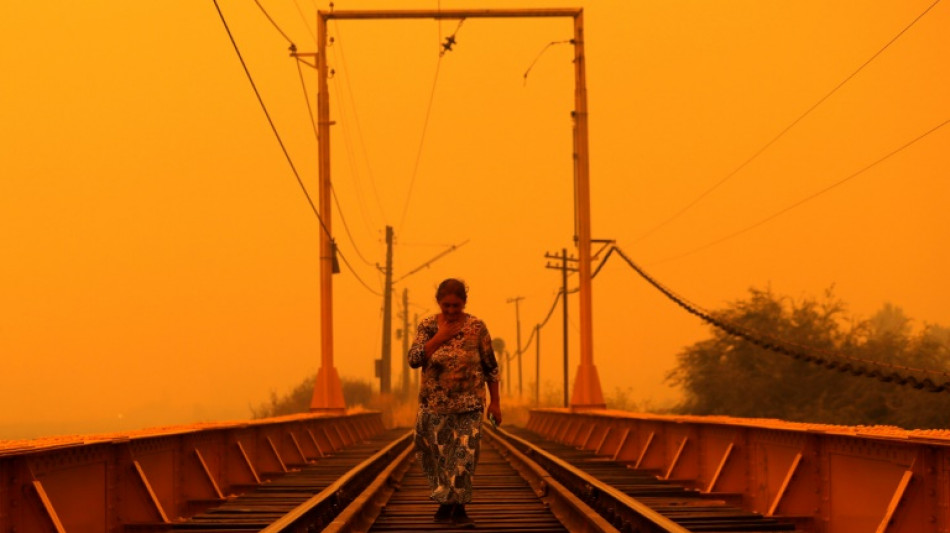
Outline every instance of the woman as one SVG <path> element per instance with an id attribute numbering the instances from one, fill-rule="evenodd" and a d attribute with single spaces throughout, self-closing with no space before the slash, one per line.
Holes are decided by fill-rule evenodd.
<path id="1" fill-rule="evenodd" d="M 422 319 L 414 342 L 408 353 L 411 368 L 422 368 L 419 397 L 420 404 L 415 431 L 415 442 L 421 463 L 432 490 L 431 498 L 440 504 L 434 516 L 436 522 L 451 522 L 460 527 L 474 527 L 474 522 L 467 516 L 464 505 L 471 501 L 473 472 L 478 460 L 481 421 L 485 406 L 485 383 L 490 393 L 489 415 L 499 424 L 502 420 L 498 389 L 499 370 L 487 328 L 481 320 L 464 312 L 467 299 L 467 288 L 462 281 L 449 278 L 439 285 L 435 296 L 441 313 Z"/>

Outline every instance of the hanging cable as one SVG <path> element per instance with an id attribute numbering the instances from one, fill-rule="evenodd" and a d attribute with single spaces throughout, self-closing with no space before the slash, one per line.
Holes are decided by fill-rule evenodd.
<path id="1" fill-rule="evenodd" d="M 341 98 L 334 99 L 341 119 L 338 121 L 342 128 L 342 133 L 347 161 L 353 178 L 353 184 L 356 195 L 358 209 L 360 213 L 365 227 L 368 232 L 372 233 L 374 225 L 370 220 L 367 210 L 360 178 L 361 175 L 357 158 L 351 139 L 349 123 L 341 95 Z M 336 77 L 333 77 L 334 85 L 338 94 L 342 94 Z M 370 168 L 370 179 L 375 191 L 374 181 L 372 179 L 372 173 Z M 380 214 L 385 218 L 382 212 Z M 378 198 L 377 205 L 379 205 Z"/>
<path id="2" fill-rule="evenodd" d="M 335 254 L 339 256 L 361 284 L 376 295 L 381 295 L 367 285 L 355 271 L 342 253 L 337 248 L 329 230 L 316 207 L 291 158 L 262 99 L 261 95 L 252 77 L 217 1 L 213 0 L 215 6 L 224 27 L 260 105 L 293 173 L 322 229 L 331 242 L 331 247 Z"/>
<path id="3" fill-rule="evenodd" d="M 405 274 L 392 282 L 394 284 L 414 274 L 431 265 L 433 262 L 467 244 L 470 241 L 467 239 L 457 245 L 453 244 L 448 248 L 435 256 L 418 267 Z"/>
<path id="4" fill-rule="evenodd" d="M 651 285 L 685 310 L 728 334 L 739 337 L 761 348 L 828 369 L 863 377 L 867 377 L 933 392 L 950 392 L 950 372 L 938 370 L 916 368 L 836 354 L 827 353 L 812 347 L 806 347 L 781 339 L 720 319 L 676 294 L 656 280 L 630 259 L 617 247 L 617 254 L 638 274 Z"/>
<path id="5" fill-rule="evenodd" d="M 384 295 L 380 292 L 375 290 L 371 287 L 358 275 L 349 262 L 342 253 L 337 250 L 335 251 L 343 261 L 345 265 L 350 271 L 361 285 L 374 295 L 382 297 Z"/>
<path id="6" fill-rule="evenodd" d="M 405 220 L 411 200 L 414 184 L 416 178 L 421 157 L 433 102 L 440 70 L 442 56 L 440 55 L 437 61 L 432 85 L 424 119 L 422 133 L 417 151 L 412 173 L 410 177 L 410 183 L 399 225 L 400 230 Z"/>
<path id="7" fill-rule="evenodd" d="M 360 251 L 354 239 L 347 223 L 334 186 L 331 182 L 331 192 L 346 233 L 357 254 L 364 263 L 373 267 L 373 263 L 367 260 Z M 299 59 L 296 64 L 307 107 L 308 113 L 313 129 L 315 140 L 319 138 L 316 122 L 310 102 L 306 85 L 300 66 Z"/>
<path id="8" fill-rule="evenodd" d="M 523 85 L 526 86 L 528 76 L 530 72 L 534 66 L 541 57 L 551 46 L 559 44 L 573 43 L 573 40 L 569 39 L 568 40 L 554 41 L 548 43 L 537 55 L 526 70 L 523 75 Z"/>
<path id="9" fill-rule="evenodd" d="M 738 166 L 674 214 L 653 227 L 632 242 L 635 244 L 642 241 L 686 212 L 708 195 L 726 182 L 757 158 L 789 131 L 852 79 L 888 48 L 942 0 L 936 0 L 857 68 L 777 134 Z"/>
<path id="10" fill-rule="evenodd" d="M 286 39 L 293 49 L 296 49 L 294 42 L 290 38 L 280 27 L 268 13 L 259 1 L 260 0 L 254 0 L 255 3 L 259 8 L 264 15 L 270 22 L 277 31 Z M 217 5 L 217 0 L 214 0 L 216 5 Z"/>
<path id="11" fill-rule="evenodd" d="M 357 139 L 365 161 L 371 187 L 381 218 L 385 222 L 388 218 L 382 204 L 366 146 L 365 137 L 362 130 L 351 81 L 349 74 L 349 68 L 346 60 L 341 31 L 338 21 L 334 18 L 334 30 L 336 34 L 335 41 L 334 52 L 339 54 L 345 81 L 339 82 L 344 85 L 349 96 L 351 106 L 353 110 L 353 117 L 356 128 Z"/>
<path id="12" fill-rule="evenodd" d="M 337 195 L 331 182 L 331 192 L 343 225 L 346 233 L 357 254 L 362 261 L 369 266 L 374 266 L 374 264 L 366 259 L 360 251 L 351 233 L 345 218 Z"/>
<path id="13" fill-rule="evenodd" d="M 535 331 L 537 331 L 544 327 L 552 316 L 563 293 L 563 291 L 559 290 L 556 295 L 551 307 L 545 318 L 541 323 L 537 325 L 537 328 L 533 328 L 532 333 L 528 340 L 526 342 L 525 347 L 521 351 L 523 353 L 529 349 L 535 335 Z"/>
<path id="14" fill-rule="evenodd" d="M 302 60 L 297 57 L 296 65 L 304 96 L 308 112 L 308 116 L 312 125 L 314 136 L 317 141 L 319 137 L 318 130 L 316 121 L 311 104 L 305 81 L 300 64 Z"/>
<path id="15" fill-rule="evenodd" d="M 456 44 L 456 35 L 464 22 L 464 17 L 459 22 L 452 34 L 445 38 L 445 41 L 439 53 L 432 85 L 429 98 L 426 109 L 422 132 L 410 180 L 409 188 L 407 194 L 404 206 L 398 227 L 401 229 L 407 215 L 420 162 L 427 131 L 438 80 L 442 58 L 446 52 L 452 51 L 452 47 Z"/>
<path id="16" fill-rule="evenodd" d="M 293 173 L 311 208 L 325 234 L 332 240 L 332 236 L 328 228 L 319 213 L 289 154 L 263 101 L 260 93 L 251 75 L 222 12 L 218 4 L 218 0 L 212 0 L 230 40 L 260 105 Z"/>
<path id="17" fill-rule="evenodd" d="M 297 10 L 301 17 L 303 21 L 305 26 L 315 42 L 317 38 L 314 31 L 311 27 L 309 22 L 299 4 L 297 0 L 293 0 Z"/>
<path id="18" fill-rule="evenodd" d="M 950 118 L 937 125 L 857 171 L 834 183 L 744 228 L 684 253 L 655 262 L 650 264 L 653 266 L 680 259 L 731 239 L 748 232 L 831 190 L 860 175 L 909 147 L 924 138 L 950 123 Z"/>

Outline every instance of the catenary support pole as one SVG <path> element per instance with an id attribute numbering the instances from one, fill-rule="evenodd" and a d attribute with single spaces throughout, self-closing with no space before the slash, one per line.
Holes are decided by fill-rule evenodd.
<path id="1" fill-rule="evenodd" d="M 574 137 L 575 150 L 577 233 L 579 282 L 580 362 L 576 376 L 570 406 L 575 409 L 603 409 L 605 404 L 598 374 L 593 362 L 591 243 L 591 222 L 587 103 L 584 41 L 583 12 L 579 12 L 574 18 L 574 50 L 575 88 Z"/>
<path id="2" fill-rule="evenodd" d="M 326 55 L 327 34 L 325 17 L 317 16 L 317 57 L 318 83 L 317 106 L 318 136 L 318 197 L 319 209 L 325 225 L 325 231 L 320 231 L 319 246 L 320 327 L 321 365 L 318 372 L 310 407 L 310 411 L 326 411 L 343 412 L 345 405 L 340 378 L 334 365 L 332 295 L 333 253 L 331 238 L 328 234 L 331 228 L 330 151 L 329 141 L 330 121 L 329 113 L 328 70 Z"/>

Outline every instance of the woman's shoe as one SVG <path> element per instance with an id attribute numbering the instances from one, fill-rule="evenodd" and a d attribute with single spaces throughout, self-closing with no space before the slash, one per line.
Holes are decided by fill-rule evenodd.
<path id="1" fill-rule="evenodd" d="M 454 504 L 440 504 L 439 508 L 435 513 L 433 518 L 436 523 L 444 523 L 451 522 L 453 519 Z"/>
<path id="2" fill-rule="evenodd" d="M 458 528 L 475 528 L 475 523 L 467 514 L 463 504 L 456 504 L 452 518 L 453 524 Z"/>

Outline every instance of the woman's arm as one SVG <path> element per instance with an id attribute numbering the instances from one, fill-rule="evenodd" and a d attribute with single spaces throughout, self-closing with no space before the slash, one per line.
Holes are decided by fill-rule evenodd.
<path id="1" fill-rule="evenodd" d="M 496 424 L 501 424 L 502 420 L 499 391 L 499 385 L 497 381 L 488 382 L 490 398 L 490 403 L 488 407 L 488 413 L 494 417 Z"/>
<path id="2" fill-rule="evenodd" d="M 482 326 L 479 341 L 479 349 L 483 370 L 488 387 L 490 396 L 490 403 L 487 410 L 489 414 L 493 416 L 496 422 L 500 424 L 502 420 L 499 389 L 500 371 L 495 355 L 490 335 L 487 330 L 487 327 Z"/>

